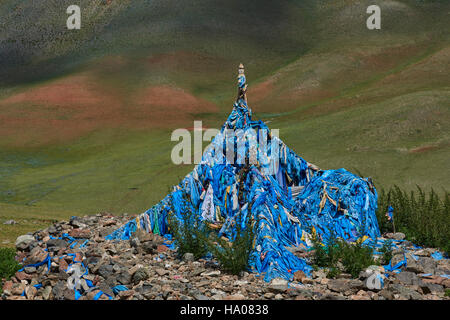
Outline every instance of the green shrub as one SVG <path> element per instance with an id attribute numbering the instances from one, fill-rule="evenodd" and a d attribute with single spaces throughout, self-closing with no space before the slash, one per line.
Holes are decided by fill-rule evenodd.
<path id="1" fill-rule="evenodd" d="M 351 244 L 344 241 L 339 241 L 341 257 L 340 259 L 343 266 L 345 272 L 351 274 L 354 278 L 358 277 L 359 273 L 363 270 L 367 268 L 368 266 L 376 264 L 376 263 L 373 257 L 373 250 L 371 247 L 365 246 L 359 240 L 355 244 Z"/>
<path id="2" fill-rule="evenodd" d="M 384 265 L 388 264 L 391 260 L 393 255 L 392 246 L 392 242 L 390 239 L 389 241 L 385 241 L 379 251 L 382 253 L 381 259 L 380 263 Z"/>
<path id="3" fill-rule="evenodd" d="M 349 243 L 341 239 L 337 239 L 333 233 L 331 233 L 326 246 L 322 245 L 318 237 L 312 236 L 313 250 L 312 264 L 315 269 L 319 267 L 324 267 L 328 269 L 327 277 L 334 278 L 339 275 L 342 271 L 350 274 L 355 278 L 359 275 L 360 271 L 375 263 L 373 256 L 373 249 L 364 245 L 360 242 L 356 242 L 355 244 Z"/>
<path id="4" fill-rule="evenodd" d="M 238 275 L 242 271 L 246 271 L 248 268 L 248 263 L 253 244 L 254 236 L 253 227 L 248 218 L 246 222 L 245 228 L 242 228 L 239 218 L 236 223 L 236 238 L 231 242 L 223 238 L 219 238 L 216 232 L 211 233 L 210 238 L 207 242 L 209 250 L 218 261 L 223 270 L 232 274 Z"/>
<path id="5" fill-rule="evenodd" d="M 0 248 L 0 283 L 0 285 L 1 283 L 3 279 L 8 280 L 21 268 L 21 266 L 15 259 L 16 252 L 14 248 Z M 0 286 L 0 292 L 1 294 L 2 287 L 1 285 Z"/>
<path id="6" fill-rule="evenodd" d="M 339 244 L 334 232 L 331 230 L 329 230 L 329 237 L 326 242 L 328 242 L 326 246 L 322 243 L 321 239 L 317 236 L 315 232 L 311 232 L 312 236 L 311 239 L 313 246 L 314 253 L 313 258 L 313 264 L 319 267 L 335 267 L 339 259 Z"/>
<path id="7" fill-rule="evenodd" d="M 175 216 L 175 211 L 173 207 L 172 208 L 168 215 L 168 223 L 169 231 L 172 235 L 178 247 L 178 254 L 181 256 L 187 253 L 192 253 L 195 259 L 199 259 L 207 254 L 207 246 L 205 232 L 205 225 L 199 221 L 192 211 L 187 206 L 183 206 L 182 212 L 182 221 L 179 221 Z M 190 202 L 188 196 L 184 200 Z"/>
<path id="8" fill-rule="evenodd" d="M 419 245 L 423 245 L 440 249 L 448 254 L 450 246 L 450 197 L 448 192 L 444 191 L 443 195 L 439 195 L 432 189 L 427 193 L 417 186 L 417 192 L 407 192 L 401 189 L 396 185 L 387 191 L 382 188 L 379 192 L 377 217 L 381 232 L 393 232 L 393 223 L 387 220 L 385 214 L 389 205 L 394 208 L 394 223 L 397 232 L 402 232 L 406 235 L 407 239 Z"/>

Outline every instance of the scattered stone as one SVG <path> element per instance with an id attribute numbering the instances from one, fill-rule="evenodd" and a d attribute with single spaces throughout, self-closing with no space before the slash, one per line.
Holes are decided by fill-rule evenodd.
<path id="1" fill-rule="evenodd" d="M 424 291 L 428 291 L 429 292 L 424 292 L 425 294 L 428 293 L 437 293 L 444 292 L 444 287 L 441 285 L 433 283 L 425 283 L 421 285 L 422 290 Z M 424 290 L 425 287 L 428 290 Z"/>
<path id="2" fill-rule="evenodd" d="M 268 292 L 264 294 L 264 298 L 269 299 L 270 299 L 274 298 L 275 294 L 271 292 Z"/>
<path id="3" fill-rule="evenodd" d="M 169 274 L 169 271 L 164 269 L 158 268 L 156 269 L 155 270 L 155 271 L 158 275 L 163 276 Z"/>
<path id="4" fill-rule="evenodd" d="M 141 247 L 143 251 L 147 254 L 153 254 L 159 251 L 157 249 L 158 246 L 152 241 L 147 241 L 143 243 Z"/>
<path id="5" fill-rule="evenodd" d="M 113 266 L 109 264 L 104 264 L 106 265 L 101 265 L 98 269 L 97 273 L 105 279 L 109 278 L 114 272 L 113 267 Z"/>
<path id="6" fill-rule="evenodd" d="M 149 272 L 144 268 L 140 268 L 133 274 L 132 279 L 134 284 L 138 284 L 140 281 L 147 280 L 149 277 Z"/>
<path id="7" fill-rule="evenodd" d="M 183 261 L 190 262 L 194 261 L 195 259 L 194 260 L 194 255 L 191 253 L 185 253 L 183 256 Z"/>
<path id="8" fill-rule="evenodd" d="M 135 293 L 135 291 L 133 290 L 128 290 L 126 291 L 120 291 L 118 295 L 121 301 L 122 300 L 129 300 Z"/>
<path id="9" fill-rule="evenodd" d="M 391 239 L 397 240 L 401 240 L 405 239 L 405 234 L 401 232 L 397 232 L 395 233 L 386 233 L 386 238 Z"/>
<path id="10" fill-rule="evenodd" d="M 14 225 L 18 223 L 16 221 L 11 219 L 12 220 L 8 220 L 3 223 L 5 225 Z"/>
<path id="11" fill-rule="evenodd" d="M 434 274 L 437 266 L 437 263 L 433 258 L 429 257 L 422 257 L 418 260 L 418 264 L 422 267 L 424 273 L 428 274 L 429 273 Z"/>
<path id="12" fill-rule="evenodd" d="M 306 278 L 307 278 L 304 272 L 299 270 L 294 273 L 294 281 L 298 281 L 303 283 Z"/>
<path id="13" fill-rule="evenodd" d="M 37 269 L 35 268 L 37 267 L 25 267 L 24 269 L 25 273 L 30 274 L 35 273 Z"/>
<path id="14" fill-rule="evenodd" d="M 399 280 L 400 282 L 400 283 L 408 285 L 418 285 L 419 283 L 419 279 L 415 273 L 406 271 L 404 271 L 395 275 L 395 278 Z"/>
<path id="15" fill-rule="evenodd" d="M 35 239 L 32 235 L 21 235 L 23 236 L 19 236 L 16 240 L 15 245 L 18 250 L 26 250 L 28 247 Z"/>
<path id="16" fill-rule="evenodd" d="M 123 285 L 127 285 L 131 283 L 132 281 L 132 275 L 127 271 L 123 271 L 119 273 L 116 278 L 119 283 Z"/>
<path id="17" fill-rule="evenodd" d="M 209 271 L 201 273 L 201 276 L 212 277 L 216 277 L 220 275 L 221 273 L 221 271 L 219 270 L 215 270 L 213 271 Z"/>
<path id="18" fill-rule="evenodd" d="M 394 293 L 398 293 L 400 298 L 401 297 L 407 300 L 422 300 L 422 296 L 416 291 L 403 285 L 399 284 L 392 284 L 389 289 Z M 395 294 L 394 297 L 395 299 Z"/>
<path id="19" fill-rule="evenodd" d="M 72 217 L 70 220 L 70 225 L 76 228 L 83 228 L 87 227 L 87 225 L 81 221 L 81 219 L 77 217 Z"/>
<path id="20" fill-rule="evenodd" d="M 359 280 L 355 279 L 356 280 L 340 279 L 330 279 L 328 283 L 328 289 L 329 289 L 335 292 L 345 292 L 350 291 L 355 292 L 365 287 L 363 282 Z"/>
<path id="21" fill-rule="evenodd" d="M 80 238 L 87 239 L 91 237 L 91 231 L 88 229 L 73 229 L 69 232 L 69 236 L 76 238 Z"/>
<path id="22" fill-rule="evenodd" d="M 141 244 L 140 240 L 136 237 L 132 237 L 131 239 L 130 237 L 129 243 L 130 241 L 130 246 L 134 248 L 139 248 Z"/>
<path id="23" fill-rule="evenodd" d="M 68 244 L 68 242 L 62 239 L 51 239 L 46 242 L 47 248 L 50 251 L 57 251 L 61 249 L 66 248 Z"/>
<path id="24" fill-rule="evenodd" d="M 269 288 L 271 291 L 276 293 L 285 292 L 288 288 L 288 281 L 284 279 L 280 278 L 274 278 L 270 283 Z"/>
<path id="25" fill-rule="evenodd" d="M 392 291 L 386 289 L 382 289 L 379 293 L 379 295 L 380 295 L 386 299 L 387 300 L 393 300 L 394 298 L 394 293 L 393 295 Z"/>
<path id="26" fill-rule="evenodd" d="M 104 236 L 114 231 L 116 227 L 122 225 L 130 219 L 123 216 L 114 217 L 108 214 L 99 215 L 73 218 L 68 222 L 58 222 L 45 229 L 17 238 L 17 261 L 21 261 L 23 270 L 9 280 L 3 282 L 3 292 L 0 299 L 26 300 L 75 299 L 75 291 L 70 289 L 67 284 L 73 280 L 74 273 L 67 273 L 69 265 L 81 267 L 82 274 L 85 270 L 78 261 L 88 268 L 88 273 L 81 276 L 78 284 L 79 300 L 90 300 L 103 291 L 99 300 L 109 300 L 108 294 L 115 300 L 179 300 L 244 300 L 249 299 L 294 300 L 404 300 L 415 299 L 438 300 L 450 300 L 443 292 L 450 286 L 450 280 L 443 276 L 450 273 L 450 263 L 448 259 L 435 260 L 431 255 L 437 251 L 432 248 L 418 249 L 406 241 L 399 243 L 393 252 L 392 266 L 406 258 L 407 264 L 400 273 L 388 272 L 381 266 L 373 265 L 360 272 L 358 279 L 351 279 L 350 274 L 339 274 L 336 279 L 328 279 L 326 269 L 314 270 L 309 278 L 301 270 L 294 273 L 292 282 L 277 277 L 269 283 L 264 282 L 263 277 L 243 271 L 238 276 L 224 273 L 215 259 L 195 259 L 192 253 L 187 253 L 180 259 L 176 252 L 163 245 L 164 238 L 138 230 L 130 241 L 105 241 Z M 311 253 L 302 248 L 293 247 L 291 252 L 304 258 L 310 258 Z M 64 232 L 77 239 L 77 246 L 69 246 L 69 241 L 60 238 Z M 377 287 L 375 282 L 367 284 L 374 274 L 384 279 L 384 285 Z M 112 288 L 117 285 L 126 286 L 127 290 L 114 293 Z M 50 270 L 47 270 L 47 258 L 50 258 Z M 83 239 L 88 239 L 84 246 L 80 246 Z M 37 266 L 28 266 L 36 263 L 43 265 Z"/>
<path id="27" fill-rule="evenodd" d="M 246 297 L 244 295 L 240 294 L 235 294 L 233 295 L 229 295 L 223 298 L 225 299 L 222 300 L 246 300 Z"/>
<path id="28" fill-rule="evenodd" d="M 27 288 L 25 290 L 25 295 L 27 298 L 28 299 L 32 300 L 35 296 L 37 292 L 37 289 L 33 286 L 27 286 Z"/>
<path id="29" fill-rule="evenodd" d="M 42 294 L 42 296 L 44 300 L 49 300 L 51 298 L 52 288 L 51 286 L 47 286 L 43 289 Z"/>
<path id="30" fill-rule="evenodd" d="M 163 245 L 158 245 L 157 248 L 157 252 L 160 253 L 164 253 L 168 251 L 170 249 L 167 246 Z"/>
<path id="31" fill-rule="evenodd" d="M 404 253 L 397 253 L 399 254 L 394 254 L 391 260 L 391 266 L 396 266 L 399 262 L 404 261 L 405 258 Z"/>

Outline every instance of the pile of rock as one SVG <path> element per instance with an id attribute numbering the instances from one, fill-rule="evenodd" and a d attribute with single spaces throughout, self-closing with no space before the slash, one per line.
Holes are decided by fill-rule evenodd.
<path id="1" fill-rule="evenodd" d="M 223 273 L 215 260 L 195 259 L 192 254 L 186 254 L 180 259 L 175 251 L 168 248 L 164 243 L 165 238 L 139 231 L 128 241 L 105 241 L 104 237 L 121 225 L 130 220 L 130 216 L 114 216 L 104 213 L 92 216 L 73 217 L 68 221 L 58 222 L 43 230 L 30 234 L 18 237 L 16 242 L 17 258 L 25 267 L 8 281 L 4 281 L 2 299 L 31 299 L 40 300 L 59 299 L 140 300 L 151 299 L 218 300 L 249 299 L 304 300 L 333 299 L 374 300 L 397 299 L 446 299 L 445 290 L 450 287 L 450 280 L 446 277 L 450 272 L 449 259 L 436 260 L 432 256 L 434 249 L 416 249 L 406 241 L 395 251 L 391 264 L 395 264 L 406 256 L 408 263 L 401 273 L 385 272 L 383 267 L 371 266 L 361 273 L 358 279 L 353 279 L 347 274 L 342 274 L 336 279 L 328 279 L 324 270 L 314 271 L 310 279 L 300 271 L 296 272 L 291 282 L 278 278 L 267 283 L 262 280 L 263 276 L 244 272 L 239 277 Z M 310 253 L 300 249 L 296 254 L 309 258 Z"/>

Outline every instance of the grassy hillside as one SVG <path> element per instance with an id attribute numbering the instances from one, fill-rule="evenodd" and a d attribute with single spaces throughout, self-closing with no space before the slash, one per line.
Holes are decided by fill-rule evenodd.
<path id="1" fill-rule="evenodd" d="M 325 169 L 343 167 L 373 178 L 377 186 L 399 185 L 411 190 L 418 183 L 426 188 L 449 189 L 450 127 L 450 56 L 449 21 L 450 4 L 446 1 L 358 1 L 354 0 L 228 1 L 211 0 L 175 1 L 170 0 L 138 1 L 76 1 L 82 9 L 82 27 L 80 31 L 66 30 L 66 9 L 73 1 L 32 1 L 4 0 L 0 4 L 0 223 L 13 218 L 20 224 L 12 226 L 0 224 L 0 245 L 10 245 L 15 236 L 48 224 L 51 220 L 106 211 L 117 214 L 142 212 L 160 200 L 193 166 L 175 166 L 169 161 L 174 142 L 169 141 L 172 130 L 178 128 L 193 128 L 193 120 L 203 120 L 204 126 L 219 128 L 230 111 L 236 92 L 237 64 L 244 63 L 249 84 L 249 102 L 255 117 L 264 120 L 272 128 L 279 128 L 281 138 L 303 158 Z M 382 11 L 382 29 L 370 31 L 365 27 L 366 9 L 369 4 L 379 4 Z"/>

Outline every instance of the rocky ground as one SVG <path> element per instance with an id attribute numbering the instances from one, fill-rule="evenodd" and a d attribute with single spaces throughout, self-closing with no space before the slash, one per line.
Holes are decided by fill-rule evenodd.
<path id="1" fill-rule="evenodd" d="M 44 230 L 19 237 L 16 242 L 17 258 L 24 266 L 31 265 L 18 272 L 8 281 L 3 281 L 2 299 L 20 300 L 24 299 L 45 300 L 55 299 L 144 300 L 148 299 L 221 300 L 246 299 L 343 300 L 403 300 L 416 299 L 433 300 L 450 299 L 445 293 L 450 286 L 450 280 L 445 275 L 450 274 L 450 264 L 448 259 L 437 260 L 431 256 L 435 249 L 416 249 L 407 241 L 403 242 L 402 247 L 394 250 L 393 265 L 404 259 L 405 254 L 409 262 L 399 274 L 387 272 L 381 266 L 371 266 L 361 273 L 358 279 L 353 279 L 347 274 L 342 274 L 336 279 L 327 279 L 324 270 L 313 271 L 312 278 L 307 278 L 301 271 L 294 273 L 294 281 L 288 282 L 282 279 L 274 279 L 269 283 L 264 282 L 261 276 L 244 272 L 239 276 L 224 274 L 214 260 L 195 260 L 191 254 L 187 254 L 181 259 L 177 258 L 177 253 L 163 244 L 164 238 L 151 234 L 137 232 L 130 241 L 104 241 L 105 236 L 133 217 L 127 216 L 114 216 L 104 213 L 93 216 L 74 217 L 70 220 L 57 223 Z M 374 274 L 383 280 L 383 284 L 374 282 Z M 296 254 L 307 257 L 310 253 L 299 250 Z M 79 266 L 81 274 L 77 274 L 75 266 Z M 415 256 L 416 260 L 411 258 L 411 251 Z"/>

